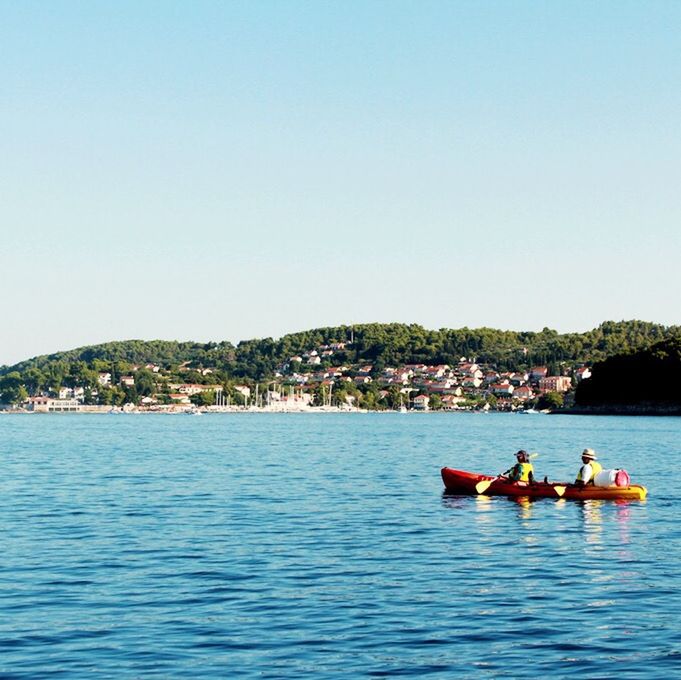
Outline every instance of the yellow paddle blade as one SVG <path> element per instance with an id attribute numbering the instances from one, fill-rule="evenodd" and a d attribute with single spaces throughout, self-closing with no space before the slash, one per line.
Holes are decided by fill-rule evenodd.
<path id="1" fill-rule="evenodd" d="M 554 489 L 558 497 L 561 498 L 564 494 L 566 490 L 566 487 L 561 485 L 556 485 L 555 484 Z"/>
<path id="2" fill-rule="evenodd" d="M 475 485 L 475 489 L 477 494 L 481 494 L 485 492 L 494 480 L 492 479 L 490 480 L 483 480 L 479 482 Z"/>

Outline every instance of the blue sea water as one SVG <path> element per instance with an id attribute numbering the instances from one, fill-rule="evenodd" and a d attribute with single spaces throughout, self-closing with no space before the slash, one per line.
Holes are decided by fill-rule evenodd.
<path id="1" fill-rule="evenodd" d="M 453 414 L 224 414 L 195 418 L 182 415 L 0 415 L 2 482 L 0 578 L 0 674 L 2 678 L 257 678 L 452 677 L 655 678 L 681 676 L 681 542 L 678 473 L 681 419 Z M 584 446 L 595 447 L 605 467 L 623 467 L 650 491 L 646 502 L 584 502 L 445 496 L 439 472 L 443 465 L 491 474 L 509 468 L 519 447 L 541 454 L 533 461 L 538 475 L 567 481 L 575 476 Z"/>

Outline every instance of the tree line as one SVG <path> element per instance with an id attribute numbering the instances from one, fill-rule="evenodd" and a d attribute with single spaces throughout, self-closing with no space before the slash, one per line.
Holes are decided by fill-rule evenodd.
<path id="1" fill-rule="evenodd" d="M 236 382 L 268 382 L 278 373 L 294 370 L 289 364 L 290 358 L 330 344 L 345 343 L 345 347 L 322 359 L 321 367 L 371 365 L 374 377 L 387 367 L 418 363 L 456 365 L 463 356 L 493 366 L 500 371 L 526 370 L 537 365 L 548 365 L 552 374 L 560 373 L 563 365 L 600 364 L 610 357 L 644 351 L 661 341 L 681 338 L 681 328 L 638 321 L 609 321 L 586 333 L 562 333 L 546 328 L 539 332 L 498 330 L 489 328 L 428 330 L 418 324 L 364 324 L 320 328 L 286 335 L 279 339 L 270 338 L 245 340 L 235 346 L 229 342 L 208 343 L 134 340 L 112 342 L 35 357 L 11 366 L 0 367 L 0 403 L 18 403 L 30 395 L 56 391 L 61 387 L 83 387 L 89 394 L 96 390 L 98 403 L 120 403 L 124 400 L 134 401 L 159 390 L 159 377 L 143 367 L 136 371 L 134 387 L 119 386 L 120 377 L 128 373 L 133 365 L 154 364 L 161 367 L 166 383 L 173 380 L 203 384 L 220 383 L 238 400 L 238 394 L 233 389 Z M 96 380 L 100 372 L 112 373 L 112 386 L 102 388 Z M 212 373 L 204 376 L 202 369 L 210 369 Z"/>
<path id="2" fill-rule="evenodd" d="M 647 405 L 654 408 L 681 405 L 681 339 L 674 337 L 634 352 L 612 356 L 593 365 L 591 379 L 581 382 L 576 391 L 575 398 L 576 404 L 582 407 L 599 406 L 622 406 Z"/>

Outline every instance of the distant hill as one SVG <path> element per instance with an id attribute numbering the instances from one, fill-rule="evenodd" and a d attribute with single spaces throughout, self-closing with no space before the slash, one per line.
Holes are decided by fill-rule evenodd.
<path id="1" fill-rule="evenodd" d="M 186 362 L 194 362 L 207 365 L 226 364 L 234 359 L 234 347 L 230 342 L 210 343 L 182 342 L 158 340 L 150 341 L 132 340 L 103 343 L 31 358 L 11 366 L 0 367 L 0 375 L 15 371 L 23 372 L 30 368 L 43 369 L 56 364 L 66 365 L 78 362 L 89 364 L 96 362 L 109 363 L 119 361 L 134 364 L 154 363 L 169 366 Z"/>
<path id="2" fill-rule="evenodd" d="M 15 372 L 23 374 L 31 368 L 43 372 L 67 372 L 72 364 L 83 363 L 91 367 L 118 362 L 133 364 L 155 363 L 168 368 L 182 364 L 219 371 L 228 377 L 243 377 L 260 380 L 266 379 L 293 356 L 332 343 L 346 343 L 345 350 L 334 352 L 333 363 L 372 363 L 378 368 L 412 363 L 454 364 L 463 356 L 477 359 L 481 363 L 494 364 L 500 370 L 518 370 L 537 365 L 557 365 L 561 363 L 591 363 L 603 361 L 609 357 L 641 350 L 663 340 L 681 337 L 681 326 L 670 327 L 635 320 L 618 322 L 608 321 L 588 332 L 562 334 L 547 328 L 539 332 L 498 330 L 489 328 L 428 330 L 417 324 L 369 324 L 320 328 L 287 335 L 277 340 L 269 338 L 242 341 L 235 347 L 230 342 L 206 343 L 132 340 L 111 342 L 32 358 L 11 366 L 0 367 L 0 376 Z"/>
<path id="3" fill-rule="evenodd" d="M 650 347 L 632 353 L 615 355 L 595 364 L 592 369 L 592 377 L 579 385 L 575 397 L 577 408 L 595 408 L 626 412 L 631 410 L 660 412 L 667 411 L 678 411 L 681 407 L 681 339 L 675 337 L 657 343 Z"/>

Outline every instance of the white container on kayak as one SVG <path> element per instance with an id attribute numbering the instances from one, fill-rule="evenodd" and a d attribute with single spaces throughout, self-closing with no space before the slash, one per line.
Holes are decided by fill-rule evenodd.
<path id="1" fill-rule="evenodd" d="M 630 478 L 628 473 L 622 469 L 604 469 L 595 476 L 594 481 L 594 485 L 598 487 L 628 487 L 630 484 Z"/>

